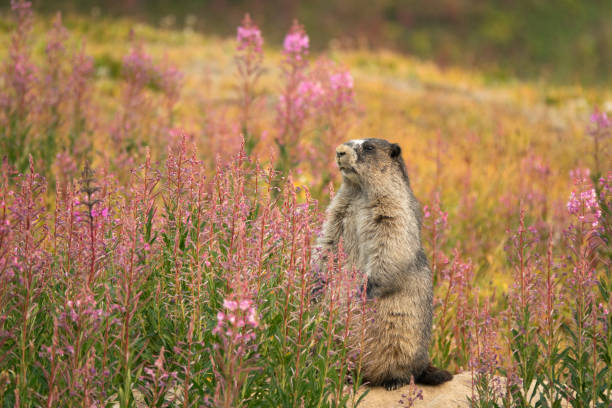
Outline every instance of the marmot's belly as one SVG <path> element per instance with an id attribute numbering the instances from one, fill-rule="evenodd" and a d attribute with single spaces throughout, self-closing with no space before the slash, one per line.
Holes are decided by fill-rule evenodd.
<path id="1" fill-rule="evenodd" d="M 397 310 L 397 303 L 388 299 L 381 299 L 374 310 L 370 312 L 366 321 L 364 345 L 364 355 L 362 361 L 362 375 L 363 379 L 373 385 L 378 385 L 389 378 L 410 380 L 410 376 L 418 376 L 429 364 L 428 349 L 430 330 L 422 317 L 410 312 L 411 309 Z"/>

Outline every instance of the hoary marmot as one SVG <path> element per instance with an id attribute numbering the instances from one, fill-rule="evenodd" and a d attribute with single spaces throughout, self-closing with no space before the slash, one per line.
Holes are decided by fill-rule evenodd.
<path id="1" fill-rule="evenodd" d="M 375 299 L 373 314 L 368 320 L 361 373 L 364 381 L 375 386 L 381 385 L 390 390 L 409 383 L 412 375 L 417 383 L 435 385 L 452 379 L 450 372 L 433 367 L 427 351 L 431 341 L 433 288 L 431 272 L 422 246 L 420 233 L 422 217 L 420 207 L 411 189 L 400 146 L 381 139 L 350 140 L 336 148 L 336 160 L 343 177 L 342 185 L 329 206 L 318 245 L 323 252 L 335 251 L 341 238 L 348 262 L 367 275 L 367 299 Z"/>

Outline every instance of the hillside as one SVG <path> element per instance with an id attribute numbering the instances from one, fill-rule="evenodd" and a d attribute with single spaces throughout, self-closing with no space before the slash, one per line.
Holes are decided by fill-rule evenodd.
<path id="1" fill-rule="evenodd" d="M 385 51 L 341 51 L 330 49 L 324 54 L 349 68 L 354 80 L 359 113 L 353 118 L 345 138 L 380 137 L 399 142 L 404 149 L 414 189 L 425 205 L 432 199 L 434 190 L 439 189 L 444 210 L 449 212 L 452 228 L 448 248 L 458 245 L 469 252 L 484 275 L 500 277 L 506 275 L 503 248 L 506 229 L 518 218 L 519 191 L 534 215 L 544 215 L 547 220 L 561 216 L 568 195 L 570 169 L 592 165 L 592 143 L 585 132 L 594 106 L 612 109 L 612 93 L 607 89 L 587 89 L 576 87 L 561 87 L 515 80 L 502 83 L 492 82 L 480 73 L 451 68 L 441 69 L 434 64 Z M 95 20 L 71 17 L 64 22 L 71 34 L 71 42 L 84 41 L 95 66 L 95 95 L 100 123 L 111 120 L 119 108 L 112 103 L 121 94 L 121 61 L 135 43 L 129 41 L 131 29 L 135 39 L 155 61 L 176 66 L 184 75 L 181 96 L 174 115 L 175 122 L 195 135 L 198 142 L 205 146 L 207 119 L 222 111 L 224 115 L 235 116 L 237 100 L 237 72 L 234 58 L 235 40 L 200 35 L 188 29 L 177 31 L 157 29 L 125 20 Z M 266 49 L 263 74 L 257 88 L 265 104 L 272 106 L 281 88 L 279 63 L 281 56 L 275 49 Z M 36 54 L 39 58 L 44 49 L 42 33 L 51 28 L 50 20 L 37 20 L 34 33 Z M 224 129 L 232 135 L 212 150 L 216 153 L 232 151 L 239 142 L 239 130 Z M 97 127 L 94 139 L 98 149 L 105 150 L 109 139 L 103 127 Z M 262 130 L 274 123 L 273 112 L 263 112 L 257 125 Z M 0 44 L 8 44 L 11 22 L 5 22 Z M 309 177 L 304 173 L 298 180 L 309 187 Z M 165 146 L 151 145 L 153 151 L 164 152 Z M 264 160 L 272 152 L 263 150 L 260 154 Z M 317 53 L 309 58 L 316 61 Z M 234 148 L 221 145 L 234 144 Z"/>

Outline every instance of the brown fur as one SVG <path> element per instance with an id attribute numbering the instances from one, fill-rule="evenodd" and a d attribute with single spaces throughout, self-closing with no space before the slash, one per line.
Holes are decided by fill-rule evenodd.
<path id="1" fill-rule="evenodd" d="M 337 148 L 337 161 L 343 175 L 343 184 L 327 210 L 327 218 L 318 242 L 323 254 L 335 250 L 341 238 L 349 262 L 367 275 L 367 295 L 374 307 L 367 320 L 364 357 L 362 364 L 363 380 L 373 385 L 381 385 L 393 389 L 410 382 L 411 376 L 422 383 L 437 384 L 453 378 L 449 373 L 431 366 L 428 351 L 431 338 L 433 289 L 430 269 L 421 244 L 421 216 L 419 203 L 413 195 L 399 146 L 380 139 L 366 139 L 344 143 Z"/>

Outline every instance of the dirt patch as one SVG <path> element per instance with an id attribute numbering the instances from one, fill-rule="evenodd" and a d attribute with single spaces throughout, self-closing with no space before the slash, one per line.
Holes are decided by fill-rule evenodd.
<path id="1" fill-rule="evenodd" d="M 417 385 L 418 388 L 422 390 L 423 400 L 416 401 L 413 407 L 420 408 L 465 408 L 469 407 L 467 399 L 471 394 L 472 390 L 471 385 L 471 374 L 467 372 L 454 375 L 453 380 L 438 386 L 431 386 Z M 407 406 L 399 402 L 407 400 L 401 396 L 408 393 L 409 385 L 396 390 L 388 391 L 381 387 L 362 387 L 362 390 L 370 389 L 369 393 L 359 405 L 359 408 L 395 408 Z"/>

